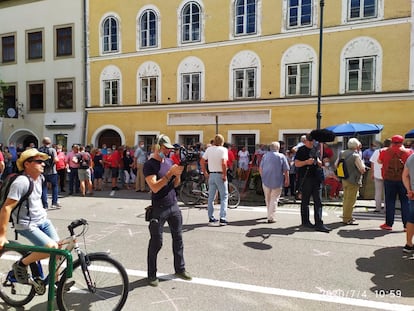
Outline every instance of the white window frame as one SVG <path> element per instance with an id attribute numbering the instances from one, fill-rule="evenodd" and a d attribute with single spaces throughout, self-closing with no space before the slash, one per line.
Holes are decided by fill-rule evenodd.
<path id="1" fill-rule="evenodd" d="M 161 72 L 160 68 L 157 63 L 151 61 L 147 61 L 141 65 L 138 69 L 137 74 L 137 104 L 156 104 L 161 102 Z M 143 96 L 142 91 L 142 79 L 146 79 L 149 78 L 156 78 L 156 102 L 146 102 L 142 101 Z"/>
<path id="2" fill-rule="evenodd" d="M 202 38 L 203 26 L 202 22 L 203 14 L 202 7 L 195 1 L 189 1 L 182 7 L 180 15 L 181 24 L 180 22 L 181 43 L 183 44 L 192 43 L 197 43 L 201 42 Z M 199 17 L 198 26 L 198 38 L 194 38 L 193 35 L 193 27 L 192 25 L 194 24 L 193 20 L 195 13 L 192 12 L 193 8 L 193 5 L 197 7 L 199 11 L 198 13 Z M 184 19 L 184 10 L 188 8 L 186 7 L 190 7 L 190 22 L 186 23 Z M 190 39 L 184 39 L 185 35 L 184 33 L 186 28 L 188 28 L 189 38 Z"/>
<path id="3" fill-rule="evenodd" d="M 121 72 L 118 67 L 117 67 L 113 65 L 107 65 L 109 66 L 105 67 L 101 73 L 100 78 L 100 100 L 101 106 L 109 106 L 114 105 L 116 104 L 109 103 L 105 103 L 105 82 L 117 81 L 118 85 L 117 86 L 118 89 L 117 96 L 118 103 L 115 105 L 118 106 L 122 105 L 122 84 L 123 86 Z M 112 90 L 112 85 L 111 88 Z"/>
<path id="4" fill-rule="evenodd" d="M 192 56 L 186 58 L 179 64 L 177 72 L 177 89 L 178 101 L 182 102 L 195 101 L 205 101 L 205 67 L 203 62 L 199 58 Z M 183 74 L 199 74 L 200 78 L 199 85 L 200 85 L 199 96 L 200 96 L 199 100 L 187 100 L 183 98 L 183 89 L 184 87 L 182 78 Z"/>
<path id="5" fill-rule="evenodd" d="M 314 0 L 311 0 L 310 7 L 311 12 L 310 13 L 310 20 L 309 24 L 302 25 L 301 21 L 303 15 L 302 12 L 303 6 L 302 1 L 305 1 L 303 0 L 298 0 L 298 4 L 297 8 L 298 12 L 296 20 L 297 24 L 298 25 L 290 25 L 290 18 L 291 8 L 289 4 L 289 0 L 285 2 L 287 2 L 287 13 L 286 22 L 287 20 L 286 27 L 288 29 L 292 29 L 305 28 L 312 27 L 313 25 L 314 5 Z"/>
<path id="6" fill-rule="evenodd" d="M 107 15 L 103 17 L 99 25 L 100 29 L 99 28 L 100 38 L 100 51 L 101 55 L 109 54 L 113 54 L 120 53 L 121 51 L 121 44 L 122 40 L 121 35 L 121 26 L 120 17 L 115 14 L 116 13 L 108 13 Z M 117 44 L 117 48 L 113 50 L 110 43 L 109 44 L 109 49 L 105 51 L 105 21 L 109 20 L 110 19 L 114 19 L 112 20 L 116 21 L 117 27 L 116 32 Z"/>
<path id="7" fill-rule="evenodd" d="M 200 101 L 201 81 L 201 73 L 199 72 L 193 72 L 191 73 L 182 73 L 181 76 L 181 86 L 182 84 L 181 93 L 182 91 L 181 97 L 182 101 Z M 196 85 L 195 79 L 197 78 L 198 79 L 198 83 Z M 198 97 L 194 97 L 195 91 L 197 95 L 198 93 Z M 186 81 L 186 78 L 188 78 L 188 81 Z M 196 86 L 198 86 L 198 90 L 197 88 Z"/>
<path id="8" fill-rule="evenodd" d="M 307 96 L 311 95 L 312 73 L 312 64 L 309 62 L 302 62 L 304 63 L 286 64 L 286 95 L 289 96 Z M 303 66 L 308 66 L 308 78 L 306 87 L 308 88 L 308 92 L 306 93 L 302 93 L 301 91 L 304 84 L 302 80 L 302 70 Z M 290 85 L 291 85 L 290 81 L 292 78 L 296 80 L 295 87 L 295 92 L 291 94 L 289 91 L 290 89 Z M 295 67 L 296 69 L 296 74 L 294 75 L 290 75 L 289 72 L 289 67 Z"/>
<path id="9" fill-rule="evenodd" d="M 234 73 L 233 77 L 234 81 L 234 85 L 233 98 L 236 99 L 247 99 L 256 98 L 256 85 L 257 75 L 256 68 L 252 67 L 248 68 L 240 68 L 234 69 Z M 250 86 L 250 80 L 249 78 L 250 74 L 253 74 L 253 86 Z M 239 90 L 239 82 L 241 82 L 241 86 L 240 90 L 241 92 L 241 96 L 238 96 Z M 253 91 L 253 96 L 249 96 L 249 91 Z M 242 74 L 242 79 L 238 78 L 238 74 Z"/>
<path id="10" fill-rule="evenodd" d="M 361 92 L 373 92 L 375 89 L 375 56 L 367 56 L 365 57 L 351 58 L 347 59 L 347 64 L 346 87 L 346 93 Z M 364 78 L 364 63 L 367 59 L 371 61 L 371 78 L 367 81 Z M 350 90 L 350 79 L 351 71 L 357 74 L 357 89 Z M 349 67 L 350 61 L 358 61 L 358 68 L 351 70 Z M 370 89 L 363 89 L 363 85 L 368 81 L 371 85 Z"/>
<path id="11" fill-rule="evenodd" d="M 159 48 L 160 44 L 160 15 L 159 10 L 155 7 L 151 5 L 152 6 L 146 6 L 142 9 L 140 11 L 138 14 L 137 21 L 137 50 L 144 49 L 148 49 Z M 142 28 L 141 30 L 142 20 L 144 14 L 148 14 L 152 12 L 155 16 L 155 41 L 156 41 L 154 45 L 149 45 L 143 46 L 142 43 Z M 149 34 L 150 30 L 147 30 L 148 35 L 148 39 L 150 37 Z"/>

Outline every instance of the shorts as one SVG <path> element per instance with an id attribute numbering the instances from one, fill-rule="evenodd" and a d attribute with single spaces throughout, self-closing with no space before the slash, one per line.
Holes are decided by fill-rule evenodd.
<path id="1" fill-rule="evenodd" d="M 38 246 L 46 247 L 46 246 L 54 243 L 59 241 L 59 237 L 55 228 L 49 219 L 47 219 L 41 224 L 35 227 L 31 227 L 28 229 L 20 230 L 16 230 L 16 232 L 24 237 L 32 243 L 33 245 Z"/>
<path id="2" fill-rule="evenodd" d="M 409 210 L 408 215 L 407 222 L 409 222 L 413 224 L 414 224 L 414 200 L 410 200 L 409 203 Z"/>
<path id="3" fill-rule="evenodd" d="M 111 177 L 114 178 L 118 178 L 119 174 L 119 168 L 111 168 Z"/>
<path id="4" fill-rule="evenodd" d="M 78 169 L 78 177 L 80 181 L 84 181 L 91 180 L 91 170 L 89 169 Z"/>

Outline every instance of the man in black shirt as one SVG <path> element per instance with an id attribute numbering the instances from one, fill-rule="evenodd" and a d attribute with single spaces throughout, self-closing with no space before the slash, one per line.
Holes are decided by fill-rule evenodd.
<path id="1" fill-rule="evenodd" d="M 295 161 L 295 165 L 298 170 L 299 176 L 299 187 L 302 194 L 301 205 L 301 216 L 302 226 L 315 229 L 316 231 L 329 232 L 329 228 L 323 224 L 322 217 L 322 206 L 320 189 L 323 178 L 319 175 L 322 163 L 318 156 L 317 150 L 314 146 L 314 141 L 310 134 L 307 134 L 304 143 L 304 145 L 299 148 L 296 154 Z M 311 195 L 314 202 L 314 215 L 315 225 L 312 224 L 309 219 L 309 204 Z"/>
<path id="2" fill-rule="evenodd" d="M 178 206 L 175 189 L 180 183 L 180 177 L 184 168 L 173 163 L 167 156 L 174 147 L 171 142 L 168 136 L 161 134 L 156 140 L 151 158 L 144 164 L 143 171 L 146 181 L 151 191 L 152 208 L 149 225 L 150 237 L 147 260 L 148 270 L 148 282 L 150 286 L 158 286 L 159 281 L 156 275 L 157 269 L 157 256 L 163 244 L 163 230 L 165 222 L 168 222 L 173 242 L 173 248 L 175 275 L 180 278 L 186 280 L 193 279 L 185 269 L 185 265 L 183 253 L 182 222 L 182 216 L 181 211 Z"/>

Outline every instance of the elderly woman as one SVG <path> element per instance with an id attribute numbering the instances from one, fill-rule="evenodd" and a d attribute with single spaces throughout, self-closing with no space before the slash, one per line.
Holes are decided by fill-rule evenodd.
<path id="1" fill-rule="evenodd" d="M 348 149 L 341 151 L 335 164 L 337 166 L 339 159 L 345 159 L 344 165 L 345 165 L 348 172 L 348 177 L 343 179 L 342 182 L 344 194 L 343 201 L 343 223 L 346 225 L 356 225 L 358 224 L 352 216 L 353 209 L 356 202 L 357 196 L 358 191 L 362 183 L 362 177 L 366 169 L 361 157 L 360 152 L 361 144 L 359 140 L 355 138 L 351 138 L 348 142 Z"/>

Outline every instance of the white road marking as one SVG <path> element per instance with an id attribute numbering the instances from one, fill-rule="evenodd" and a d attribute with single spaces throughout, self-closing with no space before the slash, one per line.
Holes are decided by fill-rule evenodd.
<path id="1" fill-rule="evenodd" d="M 158 273 L 158 277 L 162 279 L 183 282 L 188 282 L 201 285 L 224 288 L 244 291 L 286 297 L 323 302 L 333 303 L 352 306 L 363 307 L 374 309 L 396 311 L 414 311 L 414 306 L 376 301 L 364 299 L 353 298 L 331 295 L 305 292 L 276 288 L 240 283 L 231 282 L 200 278 L 193 277 L 192 281 L 187 281 L 177 278 L 170 274 L 162 274 Z M 143 271 L 127 269 L 128 276 L 147 277 L 147 272 Z"/>

